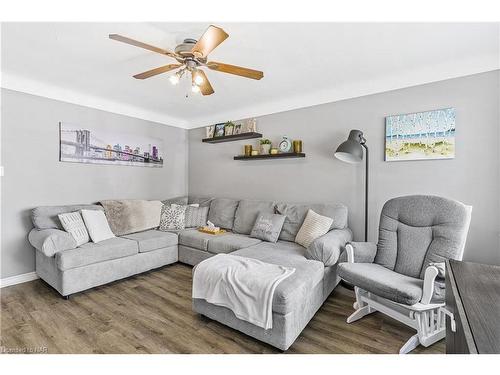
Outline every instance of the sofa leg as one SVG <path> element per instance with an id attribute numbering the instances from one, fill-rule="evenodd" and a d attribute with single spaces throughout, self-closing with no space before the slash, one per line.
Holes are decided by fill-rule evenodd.
<path id="1" fill-rule="evenodd" d="M 406 354 L 410 352 L 414 349 L 420 344 L 420 341 L 418 335 L 419 334 L 415 334 L 402 346 L 399 352 L 399 354 Z"/>
<path id="2" fill-rule="evenodd" d="M 369 306 L 365 306 L 358 309 L 352 314 L 347 318 L 347 323 L 351 323 L 360 319 L 367 315 L 372 313 L 376 311 L 376 310 Z"/>
<path id="3" fill-rule="evenodd" d="M 70 295 L 65 295 L 67 296 L 63 296 L 62 295 L 63 299 L 68 300 L 70 299 Z"/>

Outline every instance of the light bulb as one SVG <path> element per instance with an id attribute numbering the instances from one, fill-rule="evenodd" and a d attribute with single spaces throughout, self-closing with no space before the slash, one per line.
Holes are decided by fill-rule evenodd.
<path id="1" fill-rule="evenodd" d="M 200 90 L 199 86 L 195 85 L 192 85 L 192 92 L 196 93 L 200 92 Z"/>
<path id="2" fill-rule="evenodd" d="M 179 77 L 177 73 L 169 77 L 169 79 L 172 84 L 173 85 L 177 85 L 179 82 Z"/>
<path id="3" fill-rule="evenodd" d="M 201 85 L 204 81 L 203 77 L 200 74 L 196 73 L 194 79 L 194 83 L 195 81 L 196 85 Z"/>

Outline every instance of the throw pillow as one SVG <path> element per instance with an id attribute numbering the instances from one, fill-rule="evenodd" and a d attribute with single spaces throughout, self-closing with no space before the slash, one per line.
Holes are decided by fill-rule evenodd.
<path id="1" fill-rule="evenodd" d="M 111 230 L 109 224 L 105 215 L 103 211 L 91 210 L 81 210 L 81 213 L 90 237 L 94 243 L 100 242 L 107 239 L 114 238 L 115 236 Z"/>
<path id="2" fill-rule="evenodd" d="M 185 216 L 185 227 L 188 228 L 206 226 L 207 222 L 209 208 L 208 206 L 202 207 L 197 207 L 190 205 L 186 207 Z"/>
<path id="3" fill-rule="evenodd" d="M 267 213 L 259 215 L 255 223 L 251 232 L 250 237 L 261 239 L 265 241 L 276 243 L 278 239 L 286 217 L 283 215 Z"/>
<path id="4" fill-rule="evenodd" d="M 87 230 L 84 221 L 79 211 L 69 213 L 59 214 L 58 217 L 65 231 L 69 233 L 75 240 L 77 246 L 79 246 L 90 241 L 89 234 Z"/>
<path id="5" fill-rule="evenodd" d="M 169 206 L 164 204 L 161 214 L 159 230 L 163 231 L 176 230 L 180 230 L 185 228 L 185 212 L 187 206 L 173 204 Z"/>
<path id="6" fill-rule="evenodd" d="M 295 238 L 295 242 L 307 248 L 315 239 L 320 237 L 326 234 L 329 230 L 333 222 L 332 218 L 320 215 L 313 211 L 314 210 L 309 209 L 307 213 L 306 217 Z"/>

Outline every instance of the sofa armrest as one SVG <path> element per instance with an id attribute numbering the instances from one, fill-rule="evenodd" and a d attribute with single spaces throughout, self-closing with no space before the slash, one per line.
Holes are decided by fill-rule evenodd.
<path id="1" fill-rule="evenodd" d="M 346 245 L 347 262 L 352 263 L 373 263 L 377 250 L 377 244 L 370 242 L 351 242 Z"/>
<path id="2" fill-rule="evenodd" d="M 350 229 L 347 228 L 343 229 L 334 229 L 313 241 L 307 249 L 305 253 L 306 258 L 316 260 L 323 262 L 325 266 L 331 266 L 337 263 L 341 253 L 345 246 L 352 238 L 352 233 Z"/>
<path id="3" fill-rule="evenodd" d="M 32 229 L 28 235 L 28 239 L 31 245 L 48 257 L 52 257 L 56 253 L 62 251 L 76 248 L 77 246 L 76 240 L 67 232 L 57 229 L 46 229 L 40 230 L 36 229 Z"/>

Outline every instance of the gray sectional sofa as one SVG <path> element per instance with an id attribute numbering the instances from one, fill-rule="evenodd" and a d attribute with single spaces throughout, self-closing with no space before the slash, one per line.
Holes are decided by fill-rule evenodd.
<path id="1" fill-rule="evenodd" d="M 167 232 L 163 232 L 155 229 L 114 238 L 97 243 L 89 243 L 77 247 L 70 235 L 62 230 L 56 214 L 83 209 L 103 209 L 98 205 L 83 205 L 40 207 L 33 210 L 32 219 L 35 228 L 29 233 L 29 241 L 36 249 L 36 271 L 39 276 L 64 296 L 179 261 L 194 266 L 203 260 L 219 253 L 226 253 L 258 259 L 262 261 L 295 268 L 295 273 L 279 284 L 275 291 L 273 301 L 273 329 L 266 330 L 239 319 L 227 308 L 213 305 L 201 299 L 193 299 L 193 309 L 197 312 L 283 350 L 288 349 L 340 280 L 337 274 L 337 265 L 341 256 L 345 258 L 344 245 L 352 239 L 352 233 L 347 226 L 347 209 L 344 205 L 320 204 L 297 204 L 282 202 L 190 197 L 187 202 L 210 206 L 208 219 L 218 226 L 227 229 L 227 233 L 216 236 L 199 232 L 195 229 Z M 334 219 L 329 232 L 316 240 L 307 249 L 293 242 L 309 208 L 320 214 Z M 277 243 L 265 242 L 249 236 L 258 213 L 276 212 L 287 216 Z"/>

